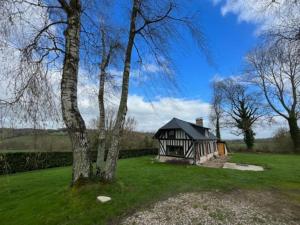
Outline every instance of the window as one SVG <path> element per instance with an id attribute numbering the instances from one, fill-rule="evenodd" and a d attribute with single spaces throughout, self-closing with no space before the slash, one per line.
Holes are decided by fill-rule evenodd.
<path id="1" fill-rule="evenodd" d="M 167 134 L 168 139 L 175 139 L 175 131 L 173 130 L 169 130 Z"/>
<path id="2" fill-rule="evenodd" d="M 184 157 L 184 151 L 182 146 L 169 146 L 168 144 L 167 149 L 167 155 L 174 156 L 179 156 Z"/>

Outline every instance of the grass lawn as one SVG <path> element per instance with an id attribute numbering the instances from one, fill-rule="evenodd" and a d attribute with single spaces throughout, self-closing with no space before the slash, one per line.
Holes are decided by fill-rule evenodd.
<path id="1" fill-rule="evenodd" d="M 70 188 L 71 167 L 58 168 L 22 173 L 6 176 L 0 176 L 0 223 L 5 225 L 14 224 L 30 225 L 39 224 L 105 224 L 109 222 L 115 222 L 121 217 L 137 209 L 144 207 L 153 202 L 183 192 L 210 190 L 251 189 L 275 190 L 284 194 L 292 201 L 300 202 L 300 155 L 258 154 L 249 154 L 235 153 L 230 159 L 234 162 L 247 163 L 262 165 L 267 169 L 263 172 L 257 172 L 207 168 L 193 166 L 165 164 L 153 162 L 152 157 L 144 157 L 120 160 L 118 168 L 118 180 L 113 184 L 90 184 L 75 190 Z M 102 205 L 95 200 L 98 195 L 112 196 L 112 201 Z"/>

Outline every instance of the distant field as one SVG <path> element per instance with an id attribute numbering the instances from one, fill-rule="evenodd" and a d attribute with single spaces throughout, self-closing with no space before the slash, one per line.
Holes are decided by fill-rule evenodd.
<path id="1" fill-rule="evenodd" d="M 36 151 L 43 152 L 66 152 L 71 151 L 71 144 L 68 136 L 66 132 L 60 131 L 54 131 L 48 132 L 44 130 L 40 130 L 35 135 L 33 130 L 29 130 L 19 129 L 12 132 L 6 130 L 5 135 L 0 133 L 0 152 L 32 152 Z M 153 134 L 149 133 L 137 132 L 131 132 L 125 134 L 121 141 L 121 149 L 127 150 L 128 149 L 133 149 L 154 148 L 158 146 L 156 140 L 152 139 Z M 97 133 L 94 131 L 88 131 L 90 141 L 90 145 L 92 149 L 96 149 L 97 143 Z"/>
<path id="2" fill-rule="evenodd" d="M 20 152 L 24 151 L 28 152 L 35 151 L 61 151 L 65 152 L 67 151 L 71 151 L 71 146 L 70 141 L 67 135 L 66 134 L 56 133 L 52 133 L 50 134 L 38 134 L 37 136 L 31 135 L 26 135 L 3 139 L 5 140 L 0 140 L 0 151 L 3 152 Z"/>
<path id="3" fill-rule="evenodd" d="M 7 129 L 4 131 L 10 135 L 3 136 L 3 128 L 0 140 L 0 152 L 30 152 L 35 151 L 46 152 L 53 151 L 66 152 L 71 151 L 71 144 L 66 132 L 65 131 L 53 130 L 50 131 L 40 130 L 35 136 L 32 129 L 17 129 L 13 131 Z M 121 139 L 121 149 L 132 149 L 153 148 L 157 147 L 157 141 L 152 138 L 153 134 L 149 133 L 135 132 L 129 132 Z M 256 139 L 254 147 L 254 151 L 265 152 L 275 152 L 279 153 L 290 152 L 292 148 L 292 144 L 289 137 L 284 137 L 282 138 Z M 246 150 L 246 146 L 242 140 L 226 140 L 229 151 L 236 152 L 242 152 Z M 89 135 L 91 143 L 91 148 L 96 149 L 96 133 L 92 131 L 89 131 Z"/>
<path id="4" fill-rule="evenodd" d="M 267 139 L 256 139 L 254 147 L 254 151 L 265 152 L 277 152 L 279 153 L 290 152 L 292 148 L 292 144 L 290 139 L 287 136 L 286 138 L 278 139 L 269 138 Z M 229 150 L 234 152 L 237 151 L 244 151 L 246 150 L 246 146 L 243 140 L 227 140 L 226 142 Z"/>

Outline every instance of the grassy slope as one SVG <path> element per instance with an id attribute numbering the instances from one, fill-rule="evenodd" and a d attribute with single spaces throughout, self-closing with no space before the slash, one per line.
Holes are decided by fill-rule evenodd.
<path id="1" fill-rule="evenodd" d="M 58 152 L 62 151 L 65 152 L 71 151 L 71 145 L 70 140 L 66 133 L 61 132 L 41 133 L 35 136 L 32 134 L 24 132 L 25 134 L 18 136 L 0 139 L 0 152 L 30 152 L 39 151 L 44 152 L 53 151 Z M 129 132 L 123 137 L 121 141 L 121 149 L 127 150 L 128 149 L 135 149 L 150 148 L 157 147 L 157 141 L 152 138 L 153 134 L 149 133 L 137 132 Z M 95 148 L 95 143 L 97 135 L 90 131 L 89 134 L 91 148 Z"/>
<path id="2" fill-rule="evenodd" d="M 36 145 L 36 149 L 38 149 L 38 151 L 71 151 L 71 146 L 70 141 L 67 135 L 58 133 L 52 133 L 50 134 L 42 135 L 38 135 L 37 138 Z M 33 135 L 27 134 L 29 135 L 24 135 L 16 137 L 7 138 L 3 140 L 0 141 L 0 152 L 27 152 L 36 151 L 34 148 L 34 142 L 35 138 L 34 135 Z"/>
<path id="3" fill-rule="evenodd" d="M 236 154 L 232 156 L 232 161 L 262 165 L 267 166 L 267 170 L 263 172 L 250 172 L 231 170 L 207 168 L 202 168 L 194 166 L 174 165 L 158 163 L 153 163 L 150 157 L 128 159 L 119 161 L 118 174 L 118 181 L 110 185 L 90 184 L 78 190 L 70 189 L 68 185 L 70 180 L 70 167 L 59 168 L 23 173 L 0 177 L 0 221 L 7 225 L 12 224 L 104 224 L 108 221 L 138 208 L 144 207 L 151 202 L 173 195 L 179 192 L 208 190 L 240 188 L 275 189 L 290 196 L 300 203 L 300 156 L 288 155 L 254 154 Z M 112 197 L 112 201 L 103 205 L 96 201 L 96 195 L 107 195 Z"/>

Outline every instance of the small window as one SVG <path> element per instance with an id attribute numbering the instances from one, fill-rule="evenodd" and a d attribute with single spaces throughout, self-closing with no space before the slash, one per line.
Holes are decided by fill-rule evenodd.
<path id="1" fill-rule="evenodd" d="M 184 157 L 184 151 L 182 146 L 167 146 L 167 155 L 173 156 L 177 156 Z"/>
<path id="2" fill-rule="evenodd" d="M 169 130 L 168 133 L 168 138 L 170 139 L 174 139 L 175 137 L 175 131 L 173 130 Z"/>

